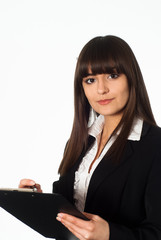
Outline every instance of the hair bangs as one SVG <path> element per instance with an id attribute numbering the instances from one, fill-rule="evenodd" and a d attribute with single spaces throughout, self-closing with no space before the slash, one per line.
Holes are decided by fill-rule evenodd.
<path id="1" fill-rule="evenodd" d="M 107 44 L 105 46 L 102 41 L 96 41 L 95 44 L 91 44 L 82 51 L 79 61 L 80 62 L 79 69 L 79 76 L 81 79 L 91 74 L 95 75 L 100 74 L 104 74 L 109 73 L 107 74 L 116 73 L 124 73 L 125 71 L 124 65 L 122 61 L 122 54 L 118 51 Z"/>

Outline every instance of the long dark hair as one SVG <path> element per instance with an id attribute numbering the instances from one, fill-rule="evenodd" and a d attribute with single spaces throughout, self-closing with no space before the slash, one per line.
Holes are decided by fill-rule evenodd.
<path id="1" fill-rule="evenodd" d="M 83 150 L 87 148 L 88 134 L 88 125 L 90 106 L 84 92 L 82 85 L 82 78 L 88 75 L 89 65 L 93 75 L 105 73 L 113 73 L 113 68 L 119 73 L 125 74 L 128 80 L 129 92 L 129 99 L 120 122 L 114 131 L 113 134 L 122 126 L 119 134 L 116 140 L 107 153 L 107 155 L 111 155 L 116 162 L 119 159 L 124 149 L 133 121 L 136 116 L 153 125 L 157 125 L 156 124 L 151 108 L 148 96 L 141 71 L 136 59 L 131 49 L 127 43 L 119 37 L 109 35 L 104 37 L 97 37 L 91 40 L 85 45 L 80 54 L 76 66 L 74 84 L 74 107 L 75 105 L 74 120 L 71 135 L 67 144 L 62 161 L 59 168 L 60 175 L 64 175 L 77 160 Z"/>

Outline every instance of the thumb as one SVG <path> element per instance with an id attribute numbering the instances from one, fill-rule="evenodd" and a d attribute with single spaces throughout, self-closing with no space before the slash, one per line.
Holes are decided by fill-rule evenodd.
<path id="1" fill-rule="evenodd" d="M 90 220 L 94 220 L 97 216 L 93 214 L 85 212 L 82 213 Z"/>

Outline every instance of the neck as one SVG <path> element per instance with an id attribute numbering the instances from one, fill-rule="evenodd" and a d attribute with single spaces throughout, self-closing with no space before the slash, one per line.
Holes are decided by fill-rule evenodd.
<path id="1" fill-rule="evenodd" d="M 105 136 L 105 138 L 109 138 L 110 137 L 112 133 L 118 125 L 122 117 L 122 114 L 118 115 L 120 116 L 116 115 L 118 116 L 105 116 L 105 122 L 102 135 L 103 139 Z"/>

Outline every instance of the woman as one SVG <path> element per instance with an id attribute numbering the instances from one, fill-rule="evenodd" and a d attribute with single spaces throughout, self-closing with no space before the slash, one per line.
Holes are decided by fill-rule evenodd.
<path id="1" fill-rule="evenodd" d="M 70 137 L 65 149 L 64 156 L 59 168 L 60 180 L 53 183 L 53 192 L 62 194 L 90 219 L 88 222 L 63 213 L 58 214 L 57 220 L 63 224 L 78 238 L 82 240 L 88 239 L 97 240 L 157 240 L 161 239 L 161 193 L 160 189 L 161 183 L 161 129 L 156 124 L 150 105 L 149 100 L 140 69 L 136 59 L 131 49 L 125 41 L 115 36 L 107 36 L 103 37 L 97 37 L 88 42 L 84 47 L 81 52 L 76 66 L 74 88 L 75 92 L 75 113 L 73 127 Z M 32 186 L 36 183 L 28 179 L 22 179 L 19 187 Z M 37 185 L 38 191 L 41 191 L 41 187 Z"/>

